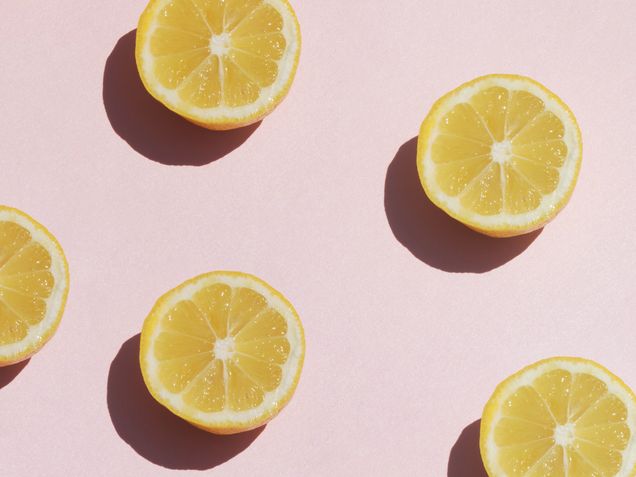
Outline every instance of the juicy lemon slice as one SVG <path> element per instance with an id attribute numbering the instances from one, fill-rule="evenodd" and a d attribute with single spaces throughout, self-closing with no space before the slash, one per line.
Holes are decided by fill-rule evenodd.
<path id="1" fill-rule="evenodd" d="M 240 432 L 258 427 L 272 419 L 289 401 L 298 383 L 304 358 L 305 349 L 303 328 L 295 309 L 281 294 L 256 277 L 239 272 L 212 272 L 194 278 L 173 289 L 160 298 L 145 321 L 141 335 L 140 364 L 145 383 L 155 399 L 174 413 L 198 427 L 214 433 L 227 434 Z"/>
<path id="2" fill-rule="evenodd" d="M 437 101 L 422 124 L 419 138 L 417 163 L 421 182 L 430 200 L 451 216 L 473 229 L 488 235 L 502 237 L 524 234 L 541 227 L 554 218 L 565 205 L 573 192 L 580 168 L 582 153 L 581 135 L 575 118 L 567 106 L 554 94 L 532 79 L 514 75 L 490 75 L 478 78 L 457 88 Z"/>
<path id="3" fill-rule="evenodd" d="M 65 305 L 69 287 L 68 265 L 62 249 L 56 240 L 43 226 L 21 211 L 0 205 L 0 366 L 12 364 L 26 359 L 38 351 L 52 337 L 60 322 Z"/>
<path id="4" fill-rule="evenodd" d="M 636 396 L 622 381 L 597 363 L 579 358 L 551 358 L 534 364 L 513 375 L 499 385 L 485 407 L 482 419 L 480 443 L 482 458 L 490 477 L 633 477 L 636 473 Z"/>
<path id="5" fill-rule="evenodd" d="M 294 12 L 287 0 L 151 0 L 140 18 L 137 32 L 136 59 L 141 78 L 148 91 L 168 108 L 197 124 L 212 129 L 231 129 L 257 122 L 272 111 L 283 99 L 289 90 L 297 68 L 301 45 L 300 28 Z"/>

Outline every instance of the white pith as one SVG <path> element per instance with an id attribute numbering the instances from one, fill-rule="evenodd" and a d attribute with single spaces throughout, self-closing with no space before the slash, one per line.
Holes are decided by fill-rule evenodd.
<path id="1" fill-rule="evenodd" d="M 283 27 L 281 33 L 286 39 L 286 48 L 280 60 L 276 61 L 278 68 L 278 74 L 273 84 L 260 89 L 259 97 L 255 102 L 241 106 L 227 106 L 222 103 L 218 106 L 207 108 L 198 107 L 181 99 L 177 89 L 166 88 L 156 80 L 152 80 L 152 87 L 155 93 L 168 105 L 175 110 L 184 111 L 189 115 L 203 122 L 210 122 L 228 120 L 242 120 L 268 108 L 281 94 L 287 86 L 299 52 L 299 43 L 300 33 L 293 13 L 285 2 L 280 0 L 264 0 L 263 4 L 269 4 L 278 11 L 283 19 Z M 150 41 L 159 24 L 154 21 L 144 37 L 144 43 L 141 50 L 141 60 L 142 75 L 146 78 L 153 78 L 155 61 L 150 49 Z M 212 55 L 222 55 L 227 49 L 223 42 L 224 34 L 211 38 L 210 50 Z M 172 0 L 162 0 L 155 3 L 152 16 L 156 17 Z M 187 77 L 181 84 L 187 83 Z"/>
<path id="2" fill-rule="evenodd" d="M 220 273 L 205 276 L 181 289 L 172 290 L 160 300 L 153 311 L 153 315 L 157 317 L 163 316 L 180 301 L 188 300 L 201 289 L 220 283 L 235 288 L 245 287 L 250 288 L 265 297 L 269 306 L 280 313 L 287 321 L 287 332 L 285 336 L 290 345 L 290 351 L 286 362 L 281 365 L 282 377 L 280 385 L 272 391 L 265 393 L 263 401 L 258 407 L 237 412 L 227 408 L 221 411 L 205 412 L 187 404 L 183 399 L 182 393 L 172 393 L 162 386 L 158 374 L 158 363 L 154 354 L 154 344 L 162 329 L 158 322 L 148 338 L 149 345 L 141 358 L 144 363 L 147 376 L 146 382 L 153 388 L 153 392 L 179 414 L 185 415 L 203 425 L 235 425 L 248 424 L 254 421 L 276 413 L 283 398 L 287 396 L 295 381 L 300 370 L 304 344 L 303 334 L 293 309 L 270 288 L 261 282 L 250 277 Z M 232 356 L 232 338 L 226 338 L 221 346 L 227 360 Z M 192 383 L 198 378 L 194 376 Z"/>
<path id="3" fill-rule="evenodd" d="M 581 154 L 581 145 L 575 119 L 555 98 L 552 94 L 536 83 L 523 78 L 498 77 L 486 77 L 461 89 L 445 98 L 430 120 L 435 125 L 432 130 L 421 159 L 423 163 L 423 178 L 429 190 L 435 191 L 435 199 L 440 202 L 453 214 L 486 229 L 522 228 L 554 213 L 557 205 L 561 204 L 568 193 L 577 173 L 577 161 Z M 564 126 L 564 135 L 562 139 L 568 150 L 562 166 L 558 168 L 559 174 L 559 182 L 554 192 L 542 196 L 539 206 L 532 211 L 516 214 L 503 211 L 495 215 L 483 215 L 468 209 L 461 205 L 460 196 L 450 196 L 444 193 L 435 181 L 437 165 L 432 158 L 432 147 L 439 132 L 439 124 L 442 118 L 458 104 L 468 102 L 476 93 L 493 87 L 501 87 L 511 91 L 519 90 L 529 92 L 543 101 L 546 111 L 550 111 L 557 116 Z M 507 141 L 493 144 L 493 160 L 501 164 L 511 157 L 506 153 Z"/>
<path id="4" fill-rule="evenodd" d="M 38 323 L 29 327 L 27 334 L 23 340 L 13 343 L 0 345 L 0 360 L 7 360 L 23 352 L 28 348 L 38 349 L 51 327 L 55 325 L 60 309 L 63 304 L 65 293 L 68 287 L 66 268 L 66 263 L 62 253 L 57 244 L 51 240 L 45 232 L 36 226 L 26 217 L 10 209 L 0 209 L 0 222 L 14 222 L 28 231 L 31 235 L 31 242 L 39 243 L 48 251 L 51 257 L 51 266 L 49 270 L 54 278 L 54 284 L 50 295 L 46 300 L 46 312 L 44 318 Z"/>
<path id="5" fill-rule="evenodd" d="M 482 450 L 486 449 L 486 455 L 481 454 L 493 475 L 504 477 L 508 475 L 500 466 L 498 460 L 498 447 L 495 441 L 494 430 L 502 415 L 501 410 L 505 401 L 518 389 L 525 386 L 531 386 L 536 379 L 549 372 L 556 370 L 564 370 L 574 374 L 589 374 L 603 382 L 607 387 L 607 392 L 616 396 L 625 404 L 628 412 L 626 423 L 630 430 L 630 436 L 628 444 L 622 453 L 622 465 L 620 471 L 610 477 L 632 477 L 632 471 L 636 463 L 636 404 L 632 395 L 623 384 L 602 368 L 589 361 L 579 360 L 555 359 L 540 364 L 527 370 L 505 382 L 498 388 L 493 402 L 488 405 L 496 410 L 490 421 L 490 427 L 481 431 L 486 433 L 487 438 Z M 561 426 L 556 426 L 554 435 L 555 445 L 565 446 L 570 443 L 574 437 L 574 423 L 567 423 Z"/>

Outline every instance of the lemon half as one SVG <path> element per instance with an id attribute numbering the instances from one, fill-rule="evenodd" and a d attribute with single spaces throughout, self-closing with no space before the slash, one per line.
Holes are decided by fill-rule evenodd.
<path id="1" fill-rule="evenodd" d="M 485 407 L 481 425 L 480 447 L 484 463 L 490 477 L 633 477 L 636 473 L 636 396 L 619 378 L 597 363 L 579 358 L 558 357 L 540 361 L 514 374 L 499 385 Z"/>
<path id="2" fill-rule="evenodd" d="M 581 134 L 576 119 L 568 107 L 554 93 L 530 78 L 512 75 L 489 75 L 470 81 L 447 94 L 437 101 L 424 121 L 419 136 L 417 162 L 420 179 L 426 193 L 432 202 L 454 218 L 475 230 L 496 237 L 514 236 L 530 232 L 543 226 L 555 217 L 568 201 L 574 189 L 580 169 L 582 154 Z"/>
<path id="3" fill-rule="evenodd" d="M 258 121 L 271 112 L 283 99 L 290 89 L 298 64 L 301 46 L 300 28 L 294 12 L 287 0 L 151 0 L 139 20 L 136 43 L 136 61 L 143 83 L 150 94 L 170 109 L 191 121 L 207 128 L 221 130 L 241 127 Z"/>
<path id="4" fill-rule="evenodd" d="M 63 250 L 55 238 L 45 227 L 23 212 L 6 206 L 0 206 L 0 366 L 4 366 L 25 360 L 42 348 L 55 332 L 63 315 L 69 288 L 69 275 L 68 266 Z"/>
<path id="5" fill-rule="evenodd" d="M 174 413 L 196 426 L 213 433 L 226 434 L 241 432 L 261 426 L 273 418 L 289 402 L 299 380 L 305 353 L 304 332 L 299 318 L 293 307 L 282 295 L 260 279 L 248 274 L 236 272 L 212 272 L 194 278 L 173 289 L 159 299 L 144 323 L 141 336 L 140 361 L 144 381 L 154 398 Z"/>

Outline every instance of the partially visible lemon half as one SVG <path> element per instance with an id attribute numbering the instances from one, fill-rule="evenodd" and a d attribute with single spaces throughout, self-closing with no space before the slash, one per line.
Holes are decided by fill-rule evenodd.
<path id="1" fill-rule="evenodd" d="M 136 61 L 141 78 L 149 93 L 170 109 L 191 121 L 206 128 L 218 130 L 231 129 L 255 123 L 271 112 L 283 99 L 290 89 L 298 64 L 301 47 L 301 32 L 295 13 L 287 0 L 150 0 L 139 21 L 136 42 Z"/>
<path id="2" fill-rule="evenodd" d="M 25 360 L 41 349 L 56 331 L 63 314 L 69 288 L 69 274 L 67 262 L 63 250 L 55 238 L 45 227 L 23 212 L 6 206 L 0 206 L 0 366 L 5 366 Z"/>
<path id="3" fill-rule="evenodd" d="M 582 144 L 580 131 L 575 117 L 563 101 L 535 80 L 521 76 L 496 74 L 481 77 L 462 85 L 439 99 L 434 105 L 421 126 L 418 144 L 417 163 L 420 179 L 426 193 L 432 202 L 452 217 L 478 232 L 497 237 L 506 237 L 524 234 L 540 228 L 553 219 L 567 203 L 575 187 L 582 159 Z"/>
<path id="4" fill-rule="evenodd" d="M 490 477 L 633 477 L 636 473 L 636 396 L 622 380 L 597 363 L 580 358 L 558 357 L 544 360 L 527 367 L 508 378 L 499 385 L 485 407 L 482 417 L 480 443 L 482 459 Z"/>
<path id="5" fill-rule="evenodd" d="M 278 292 L 263 281 L 251 275 L 237 272 L 212 272 L 194 278 L 168 292 L 159 299 L 144 323 L 141 335 L 140 363 L 144 381 L 154 398 L 174 413 L 197 427 L 217 434 L 232 434 L 262 426 L 278 414 L 291 398 L 298 383 L 305 355 L 305 345 L 303 327 L 293 306 Z"/>

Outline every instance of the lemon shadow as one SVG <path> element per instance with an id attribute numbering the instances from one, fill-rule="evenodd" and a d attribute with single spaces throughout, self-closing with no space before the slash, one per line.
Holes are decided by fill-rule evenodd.
<path id="1" fill-rule="evenodd" d="M 510 238 L 493 238 L 473 231 L 449 216 L 430 201 L 426 195 L 420 183 L 416 162 L 417 150 L 417 135 L 401 146 L 387 169 L 384 194 L 385 211 L 389 225 L 396 239 L 418 259 L 435 268 L 449 272 L 485 273 L 508 262 L 523 252 L 542 233 L 541 229 L 528 234 Z"/>
<path id="2" fill-rule="evenodd" d="M 30 361 L 30 358 L 26 360 L 9 366 L 4 367 L 0 367 L 0 390 L 6 386 L 10 383 L 20 374 Z"/>
<path id="3" fill-rule="evenodd" d="M 260 122 L 241 128 L 228 131 L 211 131 L 193 124 L 174 113 L 153 98 L 146 90 L 141 81 L 135 62 L 135 44 L 136 30 L 132 30 L 119 39 L 106 61 L 103 78 L 103 102 L 107 116 L 114 131 L 136 151 L 150 160 L 167 165 L 179 165 L 200 166 L 208 164 L 225 156 L 243 144 L 260 126 Z"/>
<path id="4" fill-rule="evenodd" d="M 114 428 L 120 437 L 142 457 L 155 464 L 171 469 L 194 470 L 207 470 L 220 465 L 244 451 L 262 432 L 266 426 L 239 434 L 223 436 L 214 435 L 198 429 L 173 414 L 154 400 L 144 384 L 139 364 L 139 351 L 140 337 L 138 333 L 123 344 L 111 364 L 107 384 L 107 405 Z"/>
<path id="5" fill-rule="evenodd" d="M 450 453 L 447 472 L 447 477 L 488 477 L 481 458 L 479 444 L 480 428 L 481 420 L 477 420 L 466 427 L 461 433 Z"/>

